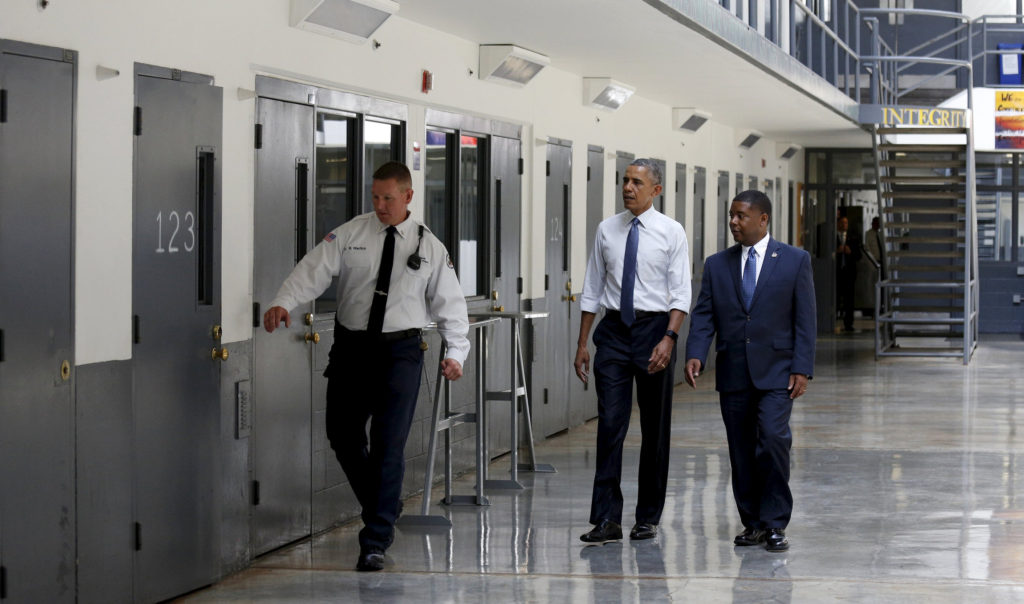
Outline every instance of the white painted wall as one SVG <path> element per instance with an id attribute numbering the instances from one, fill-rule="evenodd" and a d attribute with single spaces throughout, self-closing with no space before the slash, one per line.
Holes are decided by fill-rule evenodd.
<path id="1" fill-rule="evenodd" d="M 482 81 L 468 72 L 477 68 L 477 44 L 394 16 L 374 36 L 383 46 L 355 45 L 288 27 L 288 0 L 176 0 L 84 0 L 52 3 L 43 11 L 34 0 L 4 2 L 0 38 L 73 49 L 79 52 L 76 207 L 76 362 L 80 364 L 130 358 L 133 64 L 138 62 L 212 75 L 224 91 L 223 162 L 223 317 L 225 342 L 250 339 L 254 162 L 252 143 L 255 101 L 241 98 L 238 88 L 253 89 L 256 74 L 267 74 L 405 102 L 410 106 L 408 142 L 424 140 L 424 111 L 427 106 L 501 119 L 523 125 L 523 151 L 526 169 L 523 184 L 523 273 L 527 298 L 543 295 L 544 169 L 546 137 L 573 140 L 573 289 L 582 288 L 587 252 L 585 248 L 586 147 L 592 143 L 606 148 L 605 209 L 608 214 L 621 208 L 618 190 L 613 186 L 615 150 L 663 159 L 667 162 L 666 190 L 674 190 L 674 163 L 708 168 L 706 241 L 713 242 L 716 230 L 715 177 L 719 169 L 787 180 L 803 178 L 802 163 L 777 161 L 774 141 L 763 139 L 750 151 L 739 153 L 734 129 L 713 121 L 694 135 L 671 130 L 671 107 L 644 99 L 642 89 L 615 114 L 582 106 L 582 76 L 557 69 L 558 57 L 525 88 L 516 89 Z M 419 92 L 421 69 L 434 72 L 434 90 L 428 96 Z M 100 80 L 95 73 L 98 65 L 120 70 L 120 77 Z M 414 173 L 414 186 L 422 190 L 422 173 Z M 666 212 L 674 213 L 670 194 Z M 688 225 L 693 208 L 681 220 Z"/>

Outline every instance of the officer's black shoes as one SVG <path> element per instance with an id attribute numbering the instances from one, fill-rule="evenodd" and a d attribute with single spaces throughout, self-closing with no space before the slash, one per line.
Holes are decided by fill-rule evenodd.
<path id="1" fill-rule="evenodd" d="M 657 535 L 658 525 L 653 523 L 637 523 L 632 529 L 630 533 L 630 540 L 644 540 L 653 538 Z"/>
<path id="2" fill-rule="evenodd" d="M 742 534 L 735 536 L 734 543 L 737 546 L 751 546 L 765 543 L 767 535 L 767 531 L 759 529 L 746 528 Z"/>
<path id="3" fill-rule="evenodd" d="M 784 529 L 776 528 L 770 528 L 768 532 L 766 540 L 766 550 L 770 552 L 786 552 L 789 548 L 789 543 L 785 535 Z"/>
<path id="4" fill-rule="evenodd" d="M 361 550 L 356 567 L 357 571 L 369 572 L 382 570 L 384 566 L 384 551 L 379 548 L 370 548 Z"/>
<path id="5" fill-rule="evenodd" d="M 610 520 L 604 519 L 590 531 L 580 536 L 580 540 L 590 545 L 600 545 L 612 541 L 621 540 L 622 534 L 620 525 Z"/>

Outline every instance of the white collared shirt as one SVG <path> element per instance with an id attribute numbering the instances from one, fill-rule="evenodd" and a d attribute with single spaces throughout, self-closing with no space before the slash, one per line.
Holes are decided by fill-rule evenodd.
<path id="1" fill-rule="evenodd" d="M 756 261 L 755 284 L 759 276 L 763 265 L 768 243 L 770 239 L 770 235 L 766 234 L 762 239 L 753 246 L 742 246 L 741 260 L 740 265 L 740 273 L 741 283 L 749 251 L 752 247 L 757 251 Z"/>
<path id="2" fill-rule="evenodd" d="M 689 313 L 691 298 L 690 267 L 687 238 L 682 225 L 651 207 L 639 216 L 637 266 L 634 299 L 634 310 L 665 312 L 674 309 Z M 601 307 L 619 311 L 621 296 L 623 267 L 626 241 L 634 215 L 627 210 L 602 221 L 596 231 L 593 248 L 588 262 L 581 301 L 581 311 L 596 313 Z"/>
<path id="3" fill-rule="evenodd" d="M 383 325 L 384 333 L 424 327 L 432 320 L 437 322 L 438 330 L 448 347 L 446 356 L 464 364 L 469 352 L 467 307 L 463 293 L 447 251 L 442 243 L 425 226 L 418 254 L 422 257 L 420 269 L 413 270 L 405 263 L 417 248 L 419 221 L 409 218 L 396 226 L 394 261 Z M 387 226 L 371 212 L 356 217 L 335 229 L 299 262 L 282 285 L 271 304 L 291 311 L 300 304 L 307 303 L 321 294 L 337 275 L 338 322 L 347 329 L 363 332 L 367 327 Z"/>

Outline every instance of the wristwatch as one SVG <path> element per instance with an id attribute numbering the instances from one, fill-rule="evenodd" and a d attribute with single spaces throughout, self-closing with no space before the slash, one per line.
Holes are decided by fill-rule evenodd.
<path id="1" fill-rule="evenodd" d="M 678 333 L 670 329 L 668 329 L 665 334 L 665 336 L 669 337 L 674 341 L 678 342 Z"/>

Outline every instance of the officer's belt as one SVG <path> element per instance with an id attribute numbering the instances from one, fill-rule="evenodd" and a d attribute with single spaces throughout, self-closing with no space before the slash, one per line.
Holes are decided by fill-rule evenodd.
<path id="1" fill-rule="evenodd" d="M 665 311 L 653 311 L 635 310 L 634 313 L 635 319 L 639 319 L 663 316 L 669 313 Z M 621 315 L 619 310 L 606 309 L 606 315 L 621 320 Z"/>
<path id="2" fill-rule="evenodd" d="M 378 334 L 372 334 L 366 331 L 360 331 L 350 330 L 336 323 L 336 330 L 346 337 L 387 342 L 392 342 L 421 336 L 422 330 L 417 328 L 413 328 L 405 330 L 392 332 L 386 332 Z"/>

